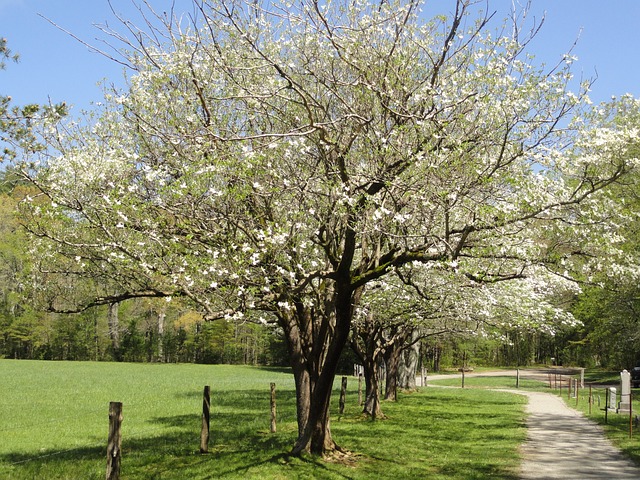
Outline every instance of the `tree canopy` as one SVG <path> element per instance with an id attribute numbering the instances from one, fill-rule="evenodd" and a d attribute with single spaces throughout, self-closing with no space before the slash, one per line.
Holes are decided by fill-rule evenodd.
<path id="1" fill-rule="evenodd" d="M 285 332 L 297 386 L 299 437 L 293 451 L 327 452 L 336 448 L 329 430 L 328 407 L 336 366 L 365 286 L 408 264 L 446 270 L 471 282 L 488 283 L 525 277 L 533 266 L 569 276 L 574 257 L 606 253 L 615 245 L 606 188 L 635 167 L 638 159 L 625 153 L 636 141 L 637 127 L 619 122 L 613 129 L 611 112 L 603 109 L 586 116 L 588 81 L 575 93 L 569 91 L 570 59 L 553 68 L 536 65 L 524 51 L 530 36 L 522 37 L 520 28 L 490 32 L 490 15 L 472 15 L 473 2 L 459 0 L 451 17 L 426 20 L 420 15 L 421 2 L 399 0 L 375 4 L 359 0 L 252 3 L 206 0 L 194 2 L 195 14 L 189 21 L 159 15 L 142 30 L 134 29 L 121 54 L 132 71 L 126 91 L 107 93 L 104 108 L 87 125 L 44 117 L 37 132 L 46 149 L 23 150 L 23 172 L 42 192 L 23 204 L 22 211 L 42 273 L 83 279 L 83 290 L 74 282 L 67 291 L 42 292 L 52 310 L 70 311 L 129 298 L 183 296 L 193 301 L 209 319 L 252 315 L 265 321 L 275 319 Z"/>

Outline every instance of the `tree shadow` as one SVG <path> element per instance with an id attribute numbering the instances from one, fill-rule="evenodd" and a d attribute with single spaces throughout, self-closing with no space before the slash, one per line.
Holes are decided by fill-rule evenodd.
<path id="1" fill-rule="evenodd" d="M 285 452 L 289 452 L 293 446 L 297 432 L 295 408 L 295 392 L 285 390 L 277 392 L 278 418 L 278 433 L 270 433 L 270 391 L 229 390 L 211 395 L 211 407 L 209 453 L 200 454 L 200 437 L 203 413 L 196 408 L 193 413 L 152 417 L 144 422 L 145 428 L 133 427 L 125 421 L 122 427 L 122 461 L 123 477 L 144 479 L 161 478 L 219 478 L 271 464 L 274 470 L 291 463 Z M 0 455 L 0 477 L 4 479 L 3 468 L 11 472 L 11 478 L 21 479 L 44 478 L 104 478 L 106 463 L 107 428 L 105 423 L 104 445 L 80 446 L 62 450 L 46 450 L 30 452 L 13 452 Z M 201 398 L 202 392 L 187 392 L 179 396 L 195 399 Z M 319 468 L 323 464 L 318 462 L 315 468 Z"/>
<path id="2" fill-rule="evenodd" d="M 512 407 L 514 402 L 508 396 L 483 398 L 479 409 L 456 389 L 450 392 L 440 391 L 435 399 L 421 393 L 411 393 L 411 402 L 402 397 L 398 403 L 382 403 L 386 419 L 373 421 L 359 417 L 344 419 L 350 426 L 350 447 L 367 451 L 367 463 L 382 465 L 390 471 L 407 471 L 407 478 L 457 478 L 474 479 L 497 478 L 505 480 L 516 480 L 519 476 L 513 470 L 513 462 L 507 458 L 518 458 L 517 449 L 506 455 L 491 455 L 488 445 L 501 445 L 512 441 L 514 429 L 524 429 L 524 415 L 516 408 L 505 422 L 505 413 L 494 413 L 490 409 Z M 403 445 L 404 456 L 398 456 L 392 445 Z M 334 435 L 339 439 L 342 424 L 333 424 Z M 408 467 L 407 456 L 423 460 Z M 410 419 L 410 425 L 396 419 Z M 385 443 L 385 438 L 393 438 L 393 443 Z M 370 447 L 380 443 L 379 449 Z M 449 462 L 447 457 L 457 459 Z"/>
<path id="3" fill-rule="evenodd" d="M 293 371 L 291 367 L 289 366 L 261 366 L 260 365 L 252 367 L 258 370 L 266 371 L 271 372 L 288 374 L 293 375 Z"/>
<path id="4" fill-rule="evenodd" d="M 484 451 L 478 447 L 508 435 L 520 417 L 498 428 L 492 425 L 491 435 L 472 426 L 484 422 L 497 422 L 501 416 L 489 412 L 479 413 L 455 391 L 444 393 L 435 400 L 413 395 L 411 401 L 388 405 L 388 420 L 373 422 L 361 416 L 359 406 L 331 423 L 335 440 L 356 452 L 366 452 L 366 456 L 358 456 L 358 465 L 352 466 L 329 462 L 314 456 L 288 456 L 297 435 L 295 419 L 295 391 L 278 392 L 278 416 L 290 419 L 279 422 L 277 434 L 269 432 L 269 391 L 235 390 L 213 395 L 209 452 L 200 454 L 201 412 L 153 417 L 146 421 L 150 428 L 136 432 L 123 425 L 122 460 L 122 478 L 151 480 L 235 478 L 317 478 L 321 479 L 382 478 L 400 478 L 396 472 L 405 467 L 406 459 L 396 454 L 397 444 L 410 445 L 409 454 L 420 460 L 411 472 L 415 478 L 429 478 L 434 473 L 459 478 L 487 478 L 516 479 L 504 467 L 490 461 L 480 463 L 473 460 Z M 73 478 L 92 479 L 104 478 L 106 463 L 106 432 L 103 446 L 82 446 L 59 452 L 10 453 L 0 456 L 0 478 L 5 466 L 9 465 L 12 479 L 42 478 L 53 479 Z M 432 464 L 431 455 L 441 455 L 451 447 L 452 442 L 463 442 L 469 456 L 469 461 Z M 413 423 L 409 428 L 394 418 L 413 418 Z M 195 399 L 202 396 L 198 391 L 184 394 Z M 510 402 L 498 398 L 491 401 L 496 405 Z M 355 393 L 346 399 L 355 405 Z M 371 447 L 385 441 L 387 445 L 380 448 Z M 452 440 L 451 432 L 460 437 Z M 447 428 L 439 429 L 442 424 L 448 424 Z"/>

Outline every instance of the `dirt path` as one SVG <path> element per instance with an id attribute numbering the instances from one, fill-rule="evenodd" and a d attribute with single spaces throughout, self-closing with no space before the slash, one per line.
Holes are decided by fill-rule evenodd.
<path id="1" fill-rule="evenodd" d="M 589 480 L 594 479 L 620 480 L 625 479 L 640 479 L 640 467 L 625 457 L 621 453 L 605 436 L 600 426 L 588 419 L 580 412 L 568 407 L 560 397 L 549 393 L 531 392 L 520 390 L 505 390 L 510 392 L 528 396 L 527 441 L 520 447 L 523 454 L 520 476 L 523 480 L 536 479 L 562 480 L 569 479 Z M 487 372 L 492 376 L 516 376 L 514 372 Z M 428 380 L 434 380 L 441 376 L 430 376 Z M 529 372 L 528 378 L 532 378 L 536 374 Z M 468 376 L 486 375 L 482 374 L 468 374 Z"/>

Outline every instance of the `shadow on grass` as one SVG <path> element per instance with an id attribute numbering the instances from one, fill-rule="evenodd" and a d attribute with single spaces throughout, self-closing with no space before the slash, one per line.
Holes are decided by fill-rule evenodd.
<path id="1" fill-rule="evenodd" d="M 278 433 L 270 433 L 270 400 L 268 391 L 234 390 L 211 395 L 211 408 L 209 454 L 200 454 L 201 411 L 186 414 L 152 417 L 143 422 L 145 426 L 137 429 L 126 422 L 132 419 L 125 416 L 122 429 L 122 465 L 123 479 L 181 479 L 278 477 L 278 471 L 294 468 L 321 470 L 325 468 L 322 461 L 313 458 L 305 459 L 288 457 L 287 453 L 293 446 L 297 433 L 295 406 L 295 392 L 285 390 L 277 392 L 278 416 Z M 103 446 L 83 446 L 62 450 L 48 450 L 0 455 L 0 478 L 24 479 L 43 478 L 51 479 L 64 478 L 104 478 L 106 463 L 106 447 L 107 427 L 105 422 L 105 438 Z M 183 396 L 201 398 L 202 393 L 190 392 Z"/>
<path id="2" fill-rule="evenodd" d="M 342 425 L 350 422 L 350 446 L 357 450 L 366 451 L 370 461 L 362 465 L 363 474 L 367 471 L 368 463 L 372 465 L 384 465 L 385 470 L 395 472 L 396 478 L 435 478 L 478 479 L 495 478 L 513 480 L 519 478 L 513 467 L 519 463 L 516 445 L 524 438 L 524 416 L 522 410 L 513 406 L 521 402 L 508 395 L 483 394 L 479 392 L 465 392 L 458 390 L 437 391 L 437 398 L 422 393 L 406 396 L 397 403 L 382 403 L 382 409 L 388 418 L 377 422 L 345 419 L 333 429 L 336 436 L 340 436 Z M 484 397 L 478 404 L 471 397 L 480 393 Z M 397 445 L 402 445 L 403 455 L 397 455 Z M 372 468 L 371 475 L 376 473 Z"/>
<path id="3" fill-rule="evenodd" d="M 38 452 L 30 453 L 9 453 L 0 455 L 0 464 L 4 464 L 4 466 L 11 466 L 17 470 L 23 467 L 28 467 L 28 464 L 52 464 L 70 462 L 74 462 L 80 460 L 94 459 L 106 455 L 106 445 L 104 448 L 95 446 L 96 447 L 80 447 L 62 451 L 54 450 L 42 450 Z"/>
<path id="4" fill-rule="evenodd" d="M 255 366 L 254 369 L 265 371 L 279 373 L 289 374 L 293 375 L 292 367 L 288 366 Z"/>
<path id="5" fill-rule="evenodd" d="M 148 422 L 154 428 L 128 434 L 123 423 L 123 442 L 122 477 L 127 479 L 162 480 L 227 478 L 231 479 L 278 478 L 352 479 L 375 478 L 444 478 L 467 479 L 493 478 L 516 480 L 500 450 L 513 429 L 521 427 L 522 415 L 494 413 L 494 409 L 503 410 L 514 405 L 507 398 L 498 396 L 482 398 L 479 405 L 471 401 L 471 394 L 455 390 L 439 392 L 436 397 L 426 394 L 405 395 L 399 403 L 383 403 L 383 409 L 388 416 L 387 420 L 373 422 L 362 417 L 352 394 L 348 399 L 348 413 L 340 417 L 333 415 L 332 430 L 335 441 L 359 455 L 355 467 L 326 461 L 312 456 L 294 457 L 288 456 L 297 435 L 295 420 L 295 391 L 278 391 L 278 417 L 292 420 L 279 422 L 277 434 L 269 433 L 268 392 L 236 390 L 212 395 L 211 437 L 208 454 L 199 453 L 201 417 L 199 413 L 152 417 Z M 62 452 L 43 452 L 31 454 L 8 454 L 0 457 L 0 478 L 24 479 L 103 478 L 106 464 L 106 431 L 104 447 L 79 447 Z M 11 475 L 1 475 L 8 463 Z M 486 445 L 494 443 L 497 450 L 488 449 Z M 188 396 L 200 397 L 202 393 L 194 392 Z"/>
<path id="6" fill-rule="evenodd" d="M 150 434 L 127 437 L 123 427 L 122 454 L 122 468 L 123 478 L 157 479 L 208 478 L 218 478 L 270 463 L 277 466 L 283 457 L 282 452 L 289 451 L 295 438 L 288 434 L 271 434 L 267 432 L 254 431 L 244 426 L 253 423 L 254 419 L 250 415 L 240 414 L 226 415 L 224 429 L 212 430 L 208 454 L 200 454 L 200 416 L 195 414 L 156 418 L 152 422 L 167 428 L 152 430 Z M 0 456 L 0 478 L 30 479 L 37 478 L 55 479 L 60 478 L 104 478 L 106 463 L 106 437 L 104 447 L 80 447 L 59 451 L 44 451 L 29 453 L 11 453 Z"/>
<path id="7" fill-rule="evenodd" d="M 263 390 L 219 390 L 213 389 L 210 391 L 211 405 L 230 406 L 236 406 L 240 403 L 244 403 L 251 402 L 257 404 L 270 403 L 270 390 L 268 386 Z M 277 401 L 291 402 L 295 402 L 296 395 L 295 390 L 289 389 L 276 389 L 276 395 Z M 203 396 L 203 390 L 197 391 L 182 392 L 175 394 L 175 398 L 182 399 L 192 399 L 195 401 L 201 400 Z"/>

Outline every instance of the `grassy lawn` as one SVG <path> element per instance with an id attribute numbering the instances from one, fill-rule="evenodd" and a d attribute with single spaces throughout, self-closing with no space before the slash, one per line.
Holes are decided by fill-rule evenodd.
<path id="1" fill-rule="evenodd" d="M 585 383 L 587 384 L 591 383 L 604 384 L 608 384 L 615 387 L 617 385 L 619 389 L 620 377 L 620 371 L 613 371 L 598 369 L 589 369 L 585 371 Z"/>
<path id="2" fill-rule="evenodd" d="M 516 380 L 514 376 L 503 376 L 479 377 L 466 377 L 464 382 L 465 388 L 487 388 L 485 389 L 497 388 L 516 389 Z M 548 391 L 548 383 L 540 381 L 520 378 L 518 384 L 520 388 L 529 390 Z M 452 378 L 429 381 L 428 384 L 440 386 L 444 386 L 461 387 L 461 382 L 460 373 Z"/>
<path id="3" fill-rule="evenodd" d="M 124 402 L 122 479 L 193 479 L 236 478 L 285 479 L 308 478 L 323 479 L 418 478 L 441 479 L 515 479 L 519 463 L 518 447 L 524 440 L 524 397 L 481 389 L 429 389 L 401 396 L 397 403 L 383 403 L 386 420 L 372 422 L 361 417 L 357 401 L 357 382 L 351 376 L 345 414 L 338 415 L 336 390 L 331 430 L 338 443 L 354 453 L 352 463 L 328 462 L 313 457 L 293 458 L 286 456 L 296 437 L 294 380 L 291 375 L 281 370 L 234 366 L 131 364 L 78 362 L 40 362 L 0 360 L 0 381 L 3 387 L 0 415 L 0 479 L 104 479 L 109 400 Z M 211 385 L 211 438 L 209 455 L 198 454 L 203 385 Z M 269 434 L 269 382 L 277 383 L 278 433 Z"/>

